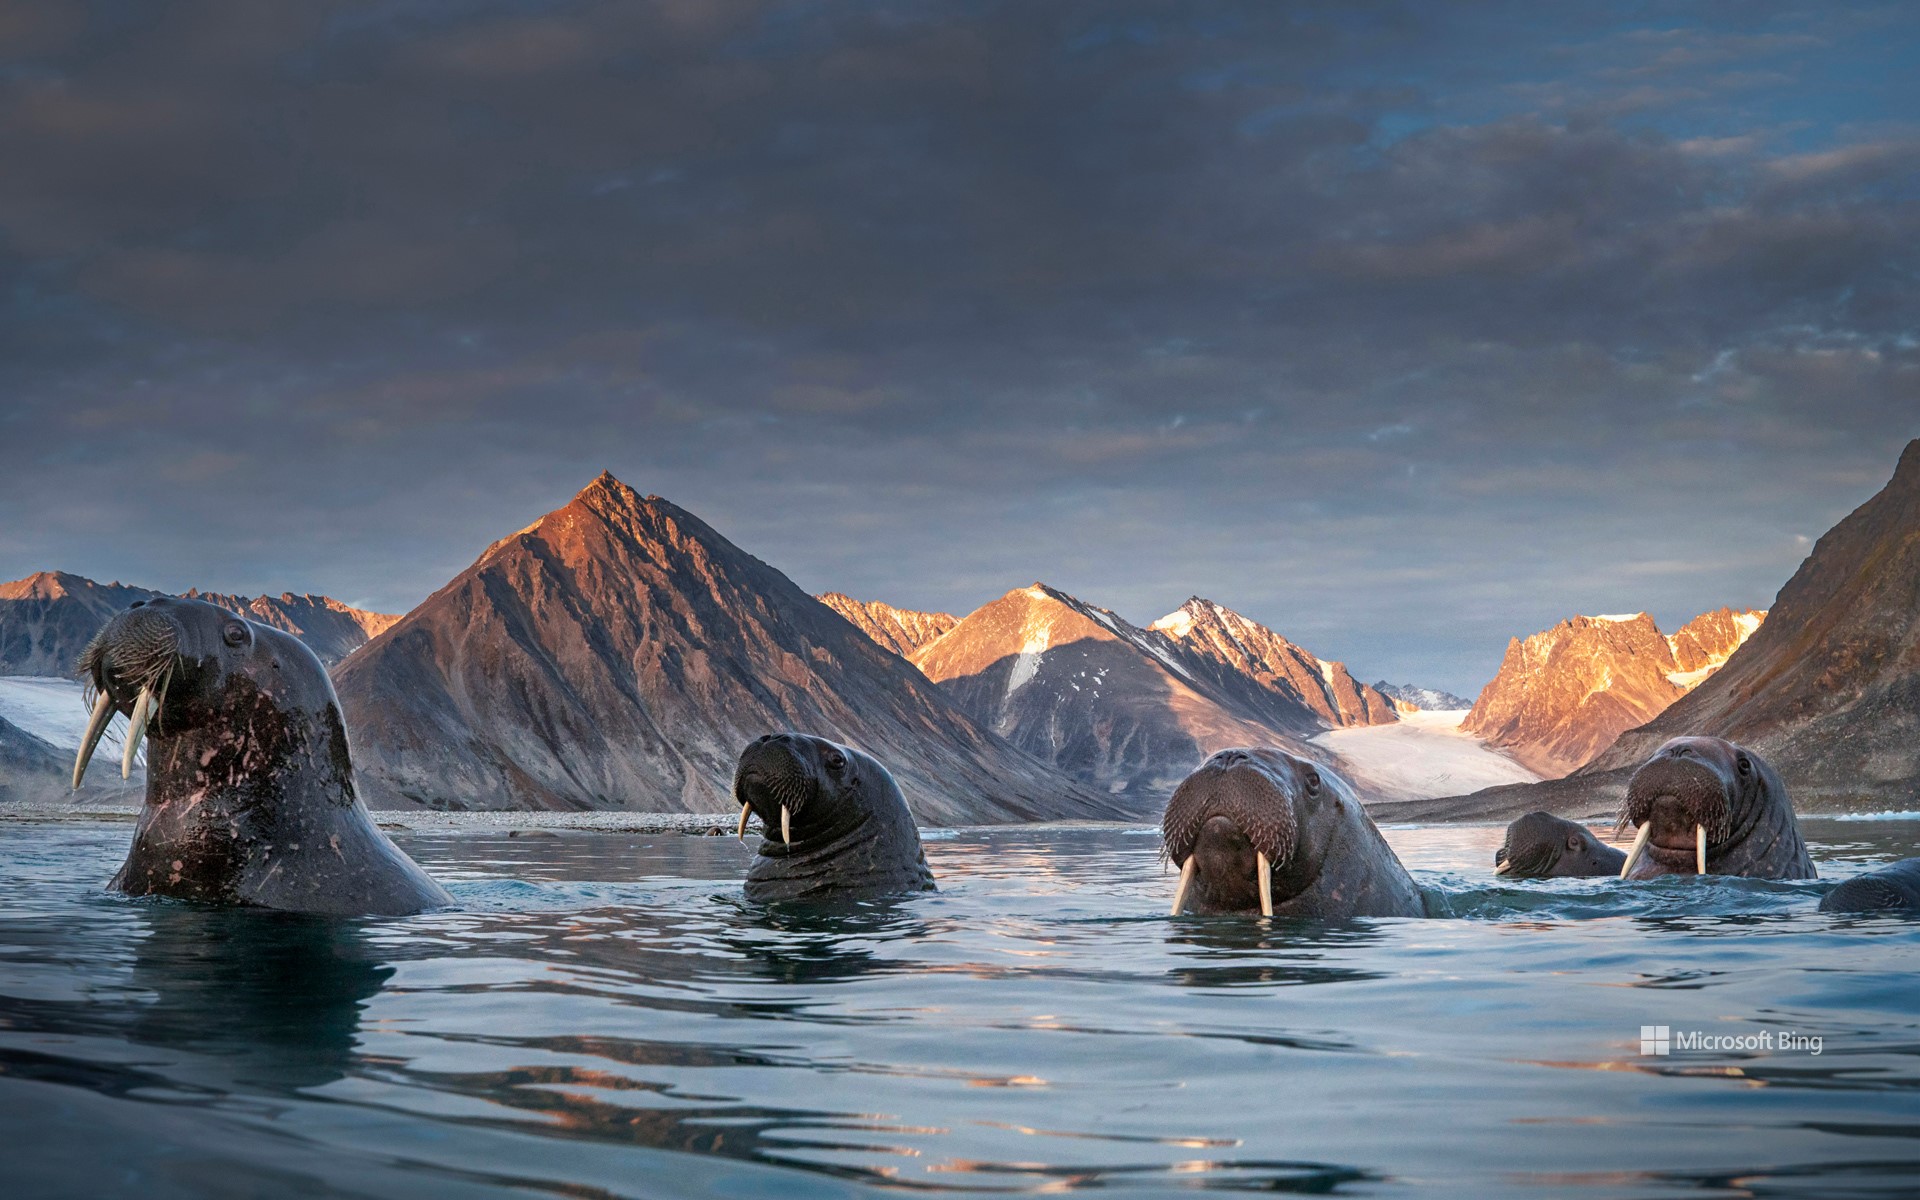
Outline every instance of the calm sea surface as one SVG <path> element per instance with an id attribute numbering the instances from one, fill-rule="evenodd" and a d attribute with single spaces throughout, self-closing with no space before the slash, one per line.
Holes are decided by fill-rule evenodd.
<path id="1" fill-rule="evenodd" d="M 606 833 L 400 835 L 403 845 L 448 884 L 462 908 L 406 920 L 325 921 L 114 898 L 102 890 L 131 836 L 126 824 L 0 824 L 0 1194 L 164 1197 L 286 1195 L 794 1196 L 911 1193 L 1309 1191 L 1359 1195 L 1911 1195 L 1920 1190 L 1920 921 L 1821 917 L 1813 907 L 1833 880 L 1920 849 L 1920 820 L 1806 821 L 1823 881 L 1494 884 L 1495 827 L 1390 829 L 1389 839 L 1450 919 L 1299 925 L 1164 916 L 1172 885 L 1153 830 L 1043 829 L 936 831 L 927 844 L 941 894 L 837 914 L 757 910 L 737 899 L 748 852 L 731 839 Z M 1667 1026 L 1669 1055 L 1642 1055 L 1642 1026 Z M 1743 1039 L 1753 1048 L 1685 1049 L 1688 1036 Z"/>

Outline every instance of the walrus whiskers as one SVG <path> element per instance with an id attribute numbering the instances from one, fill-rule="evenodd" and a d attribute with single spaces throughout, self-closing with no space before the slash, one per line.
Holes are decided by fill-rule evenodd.
<path id="1" fill-rule="evenodd" d="M 1703 876 L 1707 873 L 1707 831 L 1704 824 L 1696 824 L 1696 851 L 1697 873 Z"/>
<path id="2" fill-rule="evenodd" d="M 1265 918 L 1274 916 L 1271 869 L 1267 854 L 1258 851 L 1256 860 L 1257 880 L 1262 914 Z"/>
<path id="3" fill-rule="evenodd" d="M 77 791 L 92 757 L 113 715 L 113 702 L 110 695 L 103 689 L 97 695 L 86 731 L 81 743 L 72 776 L 72 788 Z"/>
<path id="4" fill-rule="evenodd" d="M 1183 865 L 1170 913 L 1173 916 L 1180 916 L 1187 892 L 1193 880 L 1196 868 L 1196 858 L 1190 853 Z"/>
<path id="5" fill-rule="evenodd" d="M 1652 820 L 1642 822 L 1635 840 L 1621 869 L 1619 877 L 1624 880 L 1635 865 L 1643 852 L 1652 831 Z"/>

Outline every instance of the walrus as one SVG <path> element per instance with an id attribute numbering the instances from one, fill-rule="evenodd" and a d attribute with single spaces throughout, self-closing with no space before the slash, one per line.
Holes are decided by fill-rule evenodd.
<path id="1" fill-rule="evenodd" d="M 750 814 L 759 816 L 764 835 L 745 882 L 745 897 L 756 902 L 861 898 L 937 890 L 915 824 L 897 784 L 885 766 L 863 751 L 793 731 L 761 736 L 742 750 L 734 776 L 734 798 L 741 806 L 738 833 L 743 838 Z"/>
<path id="2" fill-rule="evenodd" d="M 1815 879 L 1815 868 L 1800 834 L 1787 790 L 1775 771 L 1755 753 L 1729 741 L 1712 737 L 1681 737 L 1667 741 L 1632 775 L 1619 826 L 1635 825 L 1640 828 L 1619 877 L 1644 879 L 1669 874 L 1716 874 L 1772 879 Z"/>
<path id="3" fill-rule="evenodd" d="M 1534 811 L 1514 820 L 1507 828 L 1502 846 L 1495 853 L 1495 873 L 1512 879 L 1617 876 L 1625 862 L 1626 854 L 1600 841 L 1586 826 L 1542 811 Z"/>
<path id="4" fill-rule="evenodd" d="M 114 713 L 129 717 L 120 767 L 126 777 L 143 742 L 147 748 L 147 787 L 131 850 L 109 887 L 132 896 L 161 896 L 323 914 L 403 915 L 452 903 L 448 894 L 377 827 L 356 792 L 349 744 L 334 689 L 314 653 L 296 637 L 199 600 L 165 597 L 137 603 L 108 622 L 85 649 L 77 666 L 95 701 L 72 775 L 76 789 Z"/>
<path id="5" fill-rule="evenodd" d="M 1844 881 L 1824 896 L 1818 907 L 1821 912 L 1843 913 L 1920 912 L 1920 858 L 1908 858 Z"/>
<path id="6" fill-rule="evenodd" d="M 1168 857 L 1181 871 L 1171 913 L 1254 914 L 1335 919 L 1359 916 L 1426 916 L 1423 896 L 1346 783 L 1336 774 L 1305 759 L 1271 748 L 1236 748 L 1216 752 L 1177 787 L 1163 816 L 1163 844 Z"/>

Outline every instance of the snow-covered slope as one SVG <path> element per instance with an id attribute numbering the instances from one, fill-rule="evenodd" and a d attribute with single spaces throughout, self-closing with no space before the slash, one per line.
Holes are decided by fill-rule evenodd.
<path id="1" fill-rule="evenodd" d="M 1444 712 L 1457 710 L 1464 712 L 1472 707 L 1472 701 L 1443 690 L 1407 684 L 1397 685 L 1381 680 L 1373 683 L 1372 688 L 1394 702 L 1396 711 L 1403 713 L 1409 711 Z"/>
<path id="2" fill-rule="evenodd" d="M 1422 799 L 1451 795 L 1497 785 L 1535 782 L 1540 776 L 1460 728 L 1465 710 L 1408 712 L 1395 724 L 1332 730 L 1315 736 L 1312 741 L 1339 756 L 1336 767 L 1355 787 L 1363 802 Z"/>
<path id="3" fill-rule="evenodd" d="M 85 731 L 89 716 L 81 682 L 75 679 L 25 676 L 0 676 L 0 716 L 26 732 L 56 746 L 76 747 Z"/>
<path id="4" fill-rule="evenodd" d="M 0 744 L 0 801 L 64 802 L 70 799 L 69 782 L 75 751 L 81 740 L 89 715 L 81 684 L 76 679 L 8 676 L 0 679 Z M 129 782 L 119 779 L 122 721 L 116 719 L 98 748 L 80 799 L 90 802 L 138 803 L 144 791 L 144 755 L 137 759 Z"/>

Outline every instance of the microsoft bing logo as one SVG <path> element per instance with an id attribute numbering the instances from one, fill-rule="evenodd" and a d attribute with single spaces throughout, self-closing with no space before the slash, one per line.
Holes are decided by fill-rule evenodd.
<path id="1" fill-rule="evenodd" d="M 1640 1053 L 1645 1056 L 1666 1056 L 1670 1054 L 1670 1027 L 1666 1025 L 1643 1025 L 1640 1029 Z"/>

